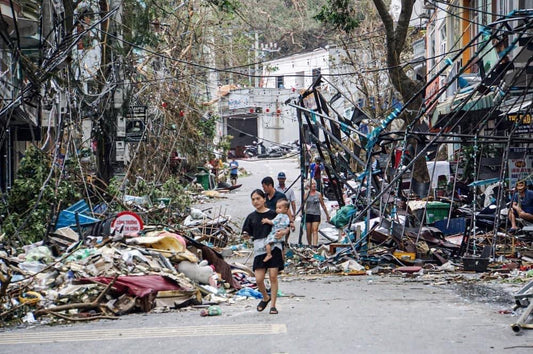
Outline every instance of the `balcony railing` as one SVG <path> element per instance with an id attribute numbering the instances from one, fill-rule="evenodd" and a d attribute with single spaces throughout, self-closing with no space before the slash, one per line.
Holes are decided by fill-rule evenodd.
<path id="1" fill-rule="evenodd" d="M 413 58 L 414 60 L 418 59 L 425 58 L 426 54 L 425 38 L 422 38 L 418 40 L 414 42 L 413 41 L 412 47 L 413 45 Z"/>

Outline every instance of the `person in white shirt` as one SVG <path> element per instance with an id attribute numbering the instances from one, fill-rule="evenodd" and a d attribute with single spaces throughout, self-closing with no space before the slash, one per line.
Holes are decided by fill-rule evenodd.
<path id="1" fill-rule="evenodd" d="M 278 191 L 285 194 L 286 197 L 289 202 L 291 207 L 292 215 L 295 216 L 296 214 L 296 200 L 295 193 L 293 189 L 289 189 L 285 184 L 286 180 L 286 174 L 283 172 L 279 172 L 277 177 L 278 181 L 278 185 L 274 188 Z M 292 222 L 290 226 L 292 232 L 295 230 L 294 222 Z"/>

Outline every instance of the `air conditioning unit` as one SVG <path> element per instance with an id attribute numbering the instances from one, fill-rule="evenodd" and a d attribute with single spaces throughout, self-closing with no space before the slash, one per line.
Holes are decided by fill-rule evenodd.
<path id="1" fill-rule="evenodd" d="M 55 115 L 51 116 L 52 112 L 51 110 L 42 109 L 41 112 L 41 126 L 44 127 L 50 127 L 54 128 L 56 126 Z"/>
<path id="2" fill-rule="evenodd" d="M 57 96 L 59 100 L 58 105 L 58 112 L 61 114 L 66 114 L 68 111 L 68 99 L 67 95 L 61 92 Z"/>
<path id="3" fill-rule="evenodd" d="M 116 141 L 115 156 L 115 160 L 118 162 L 124 162 L 125 160 L 125 156 L 126 148 L 125 141 Z"/>
<path id="4" fill-rule="evenodd" d="M 120 113 L 117 117 L 117 123 L 116 136 L 119 137 L 125 137 L 126 135 L 126 119 Z"/>

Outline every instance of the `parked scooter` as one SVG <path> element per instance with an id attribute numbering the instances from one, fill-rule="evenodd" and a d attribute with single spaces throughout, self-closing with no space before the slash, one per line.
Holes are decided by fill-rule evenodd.
<path id="1" fill-rule="evenodd" d="M 264 154 L 266 151 L 266 149 L 263 143 L 264 142 L 261 142 L 253 141 L 252 145 L 246 145 L 244 151 L 244 155 L 249 158 L 258 156 Z"/>

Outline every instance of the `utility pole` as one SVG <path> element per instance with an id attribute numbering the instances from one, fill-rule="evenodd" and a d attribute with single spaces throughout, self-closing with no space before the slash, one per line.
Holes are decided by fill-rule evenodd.
<path id="1" fill-rule="evenodd" d="M 254 87 L 259 87 L 259 75 L 258 77 L 259 69 L 259 34 L 256 30 L 255 33 L 255 39 L 254 48 L 255 58 L 254 79 L 255 77 L 254 84 L 255 82 Z"/>
<path id="2" fill-rule="evenodd" d="M 106 183 L 113 177 L 113 167 L 115 164 L 116 140 L 116 123 L 117 113 L 122 109 L 122 104 L 115 103 L 119 98 L 116 87 L 113 87 L 108 93 L 102 94 L 99 104 L 99 109 L 102 115 L 97 121 L 97 153 L 96 157 L 97 161 L 97 174 L 100 179 Z M 117 81 L 120 63 L 116 61 L 118 52 L 114 50 L 115 45 L 122 45 L 121 42 L 113 37 L 104 35 L 103 38 L 104 42 L 102 48 L 108 48 L 108 50 L 102 50 L 101 63 L 102 72 L 103 74 L 98 89 L 101 94 L 106 88 L 106 82 Z M 109 33 L 122 33 L 119 24 L 121 19 L 122 11 L 122 1 L 118 0 L 111 0 L 108 8 L 105 3 L 100 3 L 100 9 L 102 13 L 106 13 L 120 6 L 115 15 L 116 19 L 110 18 L 106 20 L 109 21 Z M 116 106 L 120 106 L 121 108 L 117 110 Z M 102 27 L 106 24 L 102 22 Z"/>

